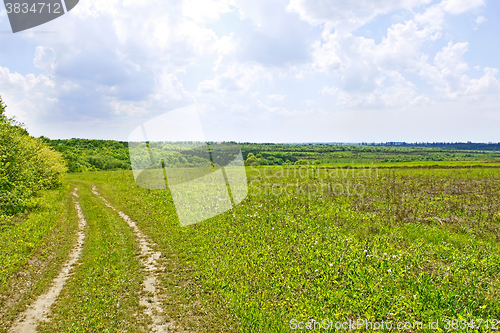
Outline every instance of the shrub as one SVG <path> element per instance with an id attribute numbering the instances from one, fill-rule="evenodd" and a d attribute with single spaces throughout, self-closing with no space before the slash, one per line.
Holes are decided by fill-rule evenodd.
<path id="1" fill-rule="evenodd" d="M 301 159 L 297 161 L 293 164 L 298 165 L 308 165 L 308 161 L 303 159 Z"/>
<path id="2" fill-rule="evenodd" d="M 61 176 L 66 170 L 66 166 L 61 154 L 55 151 L 46 144 L 43 139 L 37 139 L 29 135 L 23 125 L 5 115 L 5 105 L 0 97 L 0 215 L 11 215 L 22 212 L 30 205 L 31 198 L 39 191 L 56 187 L 61 184 Z"/>

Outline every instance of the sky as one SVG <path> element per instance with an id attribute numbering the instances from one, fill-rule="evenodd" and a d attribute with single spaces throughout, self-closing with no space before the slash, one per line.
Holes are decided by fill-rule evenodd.
<path id="1" fill-rule="evenodd" d="M 23 32 L 12 34 L 5 7 L 0 4 L 0 94 L 7 106 L 7 113 L 25 124 L 33 136 L 43 135 L 53 139 L 80 138 L 126 140 L 134 129 L 152 118 L 188 105 L 196 105 L 207 140 L 249 142 L 376 142 L 395 141 L 418 142 L 500 142 L 500 2 L 493 0 L 249 0 L 81 0 L 73 10 L 55 20 Z"/>

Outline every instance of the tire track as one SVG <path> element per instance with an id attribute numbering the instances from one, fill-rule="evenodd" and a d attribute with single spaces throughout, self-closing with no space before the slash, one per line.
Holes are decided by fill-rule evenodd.
<path id="1" fill-rule="evenodd" d="M 58 276 L 54 279 L 50 288 L 45 294 L 39 296 L 36 301 L 17 317 L 9 331 L 13 333 L 37 333 L 36 329 L 40 321 L 49 321 L 48 315 L 50 311 L 50 308 L 59 295 L 69 277 L 73 274 L 72 270 L 82 253 L 85 236 L 84 229 L 86 225 L 86 221 L 77 198 L 79 197 L 77 193 L 77 187 L 73 192 L 73 201 L 78 217 L 78 221 L 77 242 L 70 253 L 68 259 L 64 264 Z"/>
<path id="2" fill-rule="evenodd" d="M 138 241 L 141 253 L 140 257 L 140 261 L 144 268 L 146 275 L 143 284 L 143 293 L 140 297 L 139 304 L 145 307 L 145 312 L 152 320 L 153 324 L 149 327 L 149 331 L 157 333 L 176 332 L 185 332 L 174 325 L 173 321 L 169 321 L 163 310 L 162 303 L 167 298 L 158 291 L 158 284 L 157 275 L 165 268 L 158 262 L 161 256 L 161 252 L 155 251 L 151 248 L 157 247 L 157 244 L 149 240 L 140 230 L 132 219 L 122 212 L 116 209 L 103 197 L 97 192 L 97 188 L 94 186 L 91 191 L 105 203 L 105 205 L 117 213 L 129 226 L 133 231 Z"/>

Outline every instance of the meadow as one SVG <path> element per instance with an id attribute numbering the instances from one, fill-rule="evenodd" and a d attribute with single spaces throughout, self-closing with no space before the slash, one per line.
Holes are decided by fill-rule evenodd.
<path id="1" fill-rule="evenodd" d="M 169 190 L 150 190 L 137 187 L 130 171 L 91 172 L 68 175 L 66 181 L 96 185 L 110 202 L 135 220 L 140 228 L 159 245 L 162 252 L 176 264 L 178 274 L 163 276 L 165 288 L 177 299 L 177 303 L 169 305 L 181 321 L 183 304 L 200 303 L 206 314 L 188 325 L 203 331 L 288 332 L 296 322 L 311 323 L 325 319 L 336 321 L 357 320 L 401 322 L 421 322 L 438 321 L 442 330 L 454 319 L 469 331 L 491 329 L 491 323 L 500 318 L 500 200 L 500 175 L 497 168 L 471 168 L 464 165 L 452 167 L 430 168 L 340 168 L 331 166 L 277 167 L 247 167 L 249 196 L 231 211 L 192 226 L 180 228 Z"/>
<path id="2" fill-rule="evenodd" d="M 236 156 L 233 143 L 225 143 L 229 150 L 210 142 L 211 166 L 207 154 L 190 147 L 175 147 L 167 143 L 140 143 L 136 151 L 125 142 L 80 139 L 58 140 L 31 137 L 23 125 L 5 116 L 5 104 L 0 102 L 0 332 L 7 332 L 20 321 L 39 332 L 149 332 L 161 327 L 180 332 L 286 332 L 305 329 L 377 330 L 418 332 L 493 331 L 500 329 L 500 155 L 497 144 L 450 143 L 378 145 L 278 144 L 240 144 L 248 178 L 248 196 L 242 199 L 243 187 L 231 187 L 232 202 L 240 203 L 230 210 L 202 222 L 183 227 L 183 216 L 208 216 L 185 201 L 183 210 L 175 210 L 173 197 L 163 182 L 165 174 L 178 175 L 175 181 L 168 179 L 171 189 L 188 179 L 214 171 Z M 52 301 L 43 303 L 45 293 L 50 290 L 77 244 L 77 229 L 84 239 L 75 265 L 63 270 L 67 277 Z M 131 167 L 134 162 L 162 179 L 153 190 L 136 186 Z M 222 193 L 203 182 L 203 187 L 176 192 L 196 194 L 196 202 L 208 197 L 219 212 L 230 203 L 210 194 Z M 233 181 L 238 169 L 227 168 L 212 180 L 216 185 L 229 174 Z M 41 299 L 40 317 L 22 317 Z M 163 158 L 158 160 L 151 165 L 151 152 Z M 186 175 L 177 168 L 192 168 Z M 81 209 L 86 222 L 76 215 Z M 209 167 L 201 172 L 196 167 Z M 146 183 L 157 179 L 144 178 Z"/>

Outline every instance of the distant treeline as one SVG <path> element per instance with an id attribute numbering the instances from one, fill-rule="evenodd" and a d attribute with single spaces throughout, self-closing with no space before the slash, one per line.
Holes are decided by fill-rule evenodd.
<path id="1" fill-rule="evenodd" d="M 339 163 L 372 163 L 422 161 L 492 160 L 500 158 L 500 147 L 496 144 L 464 143 L 409 143 L 390 142 L 382 144 L 370 144 L 366 143 L 349 145 L 341 144 L 284 144 L 262 143 L 239 143 L 246 165 L 289 165 Z M 67 162 L 69 172 L 75 172 L 105 170 L 131 169 L 130 155 L 127 142 L 108 140 L 72 139 L 66 140 L 52 140 L 42 137 L 40 138 L 46 142 L 63 155 Z M 199 164 L 192 149 L 176 149 L 167 144 L 151 142 L 150 146 L 152 153 L 163 155 L 167 164 L 191 167 Z M 144 163 L 147 164 L 148 156 L 143 154 Z M 168 153 L 170 150 L 177 151 Z"/>
<path id="2" fill-rule="evenodd" d="M 461 142 L 423 142 L 417 143 L 395 142 L 386 142 L 384 143 L 363 143 L 360 145 L 373 146 L 403 147 L 423 147 L 432 148 L 451 149 L 460 150 L 483 151 L 500 151 L 500 143 L 483 143 Z"/>
<path id="3" fill-rule="evenodd" d="M 407 142 L 369 142 L 353 143 L 331 142 L 320 143 L 316 142 L 306 143 L 286 143 L 282 144 L 266 143 L 261 143 L 258 145 L 277 146 L 275 145 L 292 147 L 295 146 L 312 146 L 351 147 L 367 146 L 390 147 L 419 147 L 441 149 L 469 150 L 474 151 L 500 151 L 500 142 L 496 143 L 495 142 L 481 143 L 474 143 L 469 141 L 467 142 L 413 142 L 415 143 Z M 252 143 L 244 143 L 248 145 Z"/>

